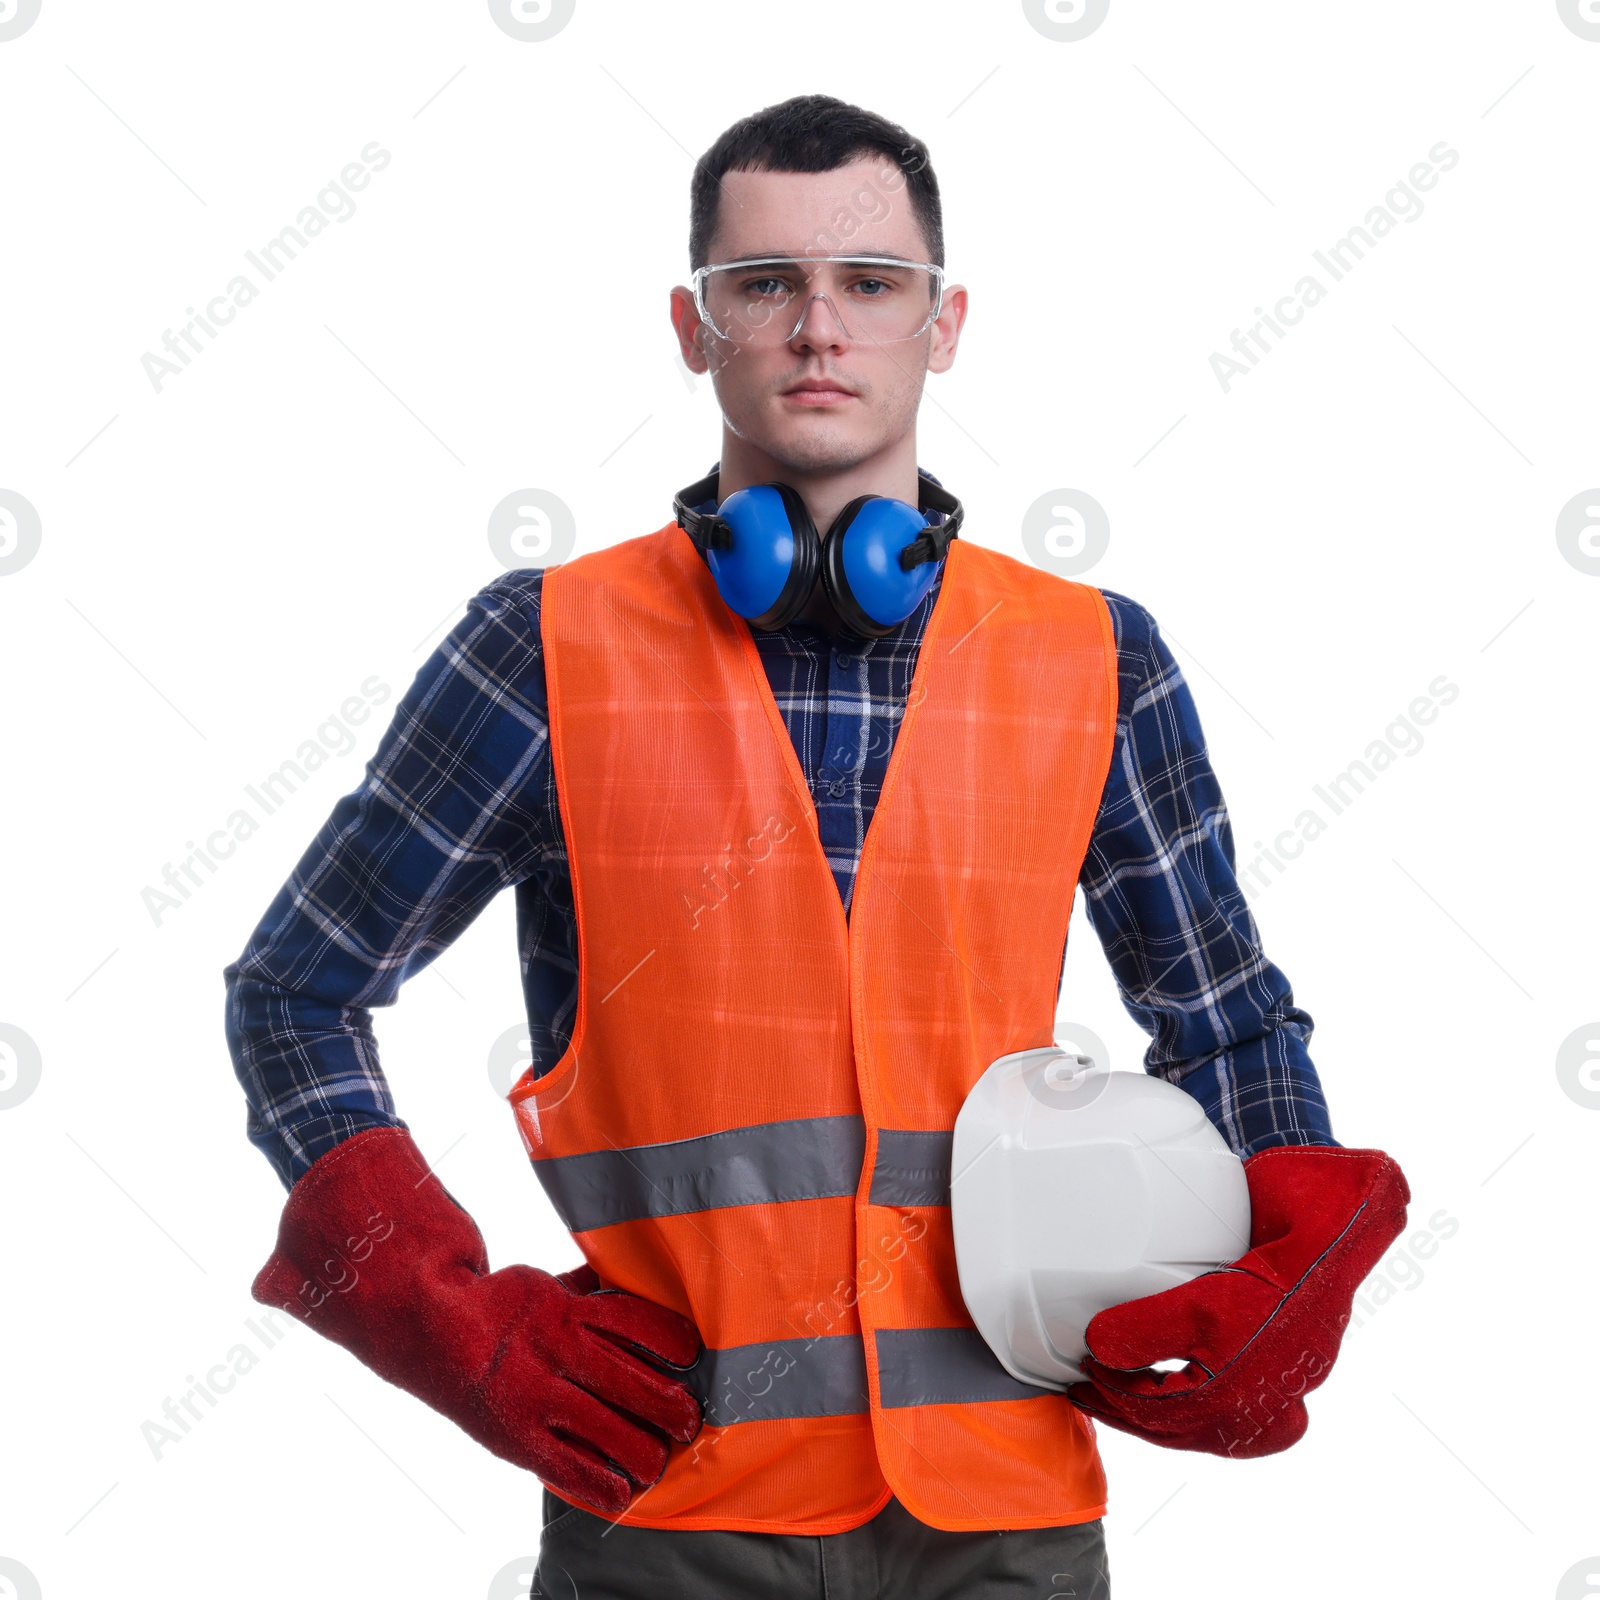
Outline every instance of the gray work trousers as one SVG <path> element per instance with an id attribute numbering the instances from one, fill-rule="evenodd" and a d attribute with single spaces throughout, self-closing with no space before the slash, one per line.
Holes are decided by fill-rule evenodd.
<path id="1" fill-rule="evenodd" d="M 538 1600 L 744 1600 L 976 1600 L 1002 1596 L 1044 1600 L 1108 1600 L 1110 1593 L 1102 1520 L 1046 1529 L 964 1532 L 937 1530 L 915 1519 L 894 1496 L 868 1523 L 841 1533 L 817 1536 L 721 1531 L 645 1529 L 612 1522 L 572 1505 L 545 1488 L 540 1558 L 530 1595 Z"/>

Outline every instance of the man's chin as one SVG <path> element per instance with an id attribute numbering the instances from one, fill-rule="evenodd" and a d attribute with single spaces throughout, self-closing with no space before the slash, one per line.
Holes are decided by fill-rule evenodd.
<path id="1" fill-rule="evenodd" d="M 776 430 L 767 438 L 751 440 L 788 471 L 811 475 L 849 470 L 869 459 L 884 447 L 885 441 L 858 437 L 837 428 L 802 427 Z"/>

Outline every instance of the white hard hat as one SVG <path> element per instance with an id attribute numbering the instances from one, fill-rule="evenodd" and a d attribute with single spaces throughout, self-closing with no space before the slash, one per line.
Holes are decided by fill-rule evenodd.
<path id="1" fill-rule="evenodd" d="M 1007 1371 L 1022 1382 L 1059 1390 L 1083 1378 L 1084 1330 L 1097 1311 L 1173 1287 L 1246 1254 L 1252 1218 L 1243 1164 L 1224 1142 L 1196 1100 L 1181 1088 L 1146 1073 L 1103 1070 L 1087 1058 L 1050 1046 L 1005 1056 L 994 1062 L 969 1092 L 955 1123 L 952 1156 L 952 1218 L 960 1288 L 973 1321 Z"/>

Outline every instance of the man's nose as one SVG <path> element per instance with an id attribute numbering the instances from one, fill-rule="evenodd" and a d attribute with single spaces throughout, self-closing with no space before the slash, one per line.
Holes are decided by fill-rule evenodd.
<path id="1" fill-rule="evenodd" d="M 828 345 L 849 341 L 850 334 L 830 295 L 820 291 L 809 296 L 791 337 L 791 342 L 799 342 L 814 346 L 819 344 Z"/>

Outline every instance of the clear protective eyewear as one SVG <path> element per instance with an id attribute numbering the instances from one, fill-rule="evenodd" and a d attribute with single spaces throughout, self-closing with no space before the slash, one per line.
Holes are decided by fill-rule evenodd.
<path id="1" fill-rule="evenodd" d="M 699 316 L 720 339 L 746 344 L 782 345 L 796 337 L 814 299 L 826 300 L 836 322 L 849 340 L 875 344 L 902 342 L 919 336 L 932 324 L 941 310 L 944 274 L 940 266 L 875 255 L 780 256 L 773 255 L 702 266 L 693 273 L 692 285 Z M 826 286 L 818 287 L 823 268 L 831 268 Z"/>

